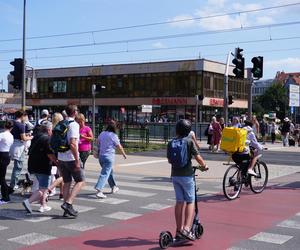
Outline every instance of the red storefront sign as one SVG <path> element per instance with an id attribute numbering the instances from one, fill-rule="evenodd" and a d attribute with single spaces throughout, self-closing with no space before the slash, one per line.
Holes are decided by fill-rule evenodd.
<path id="1" fill-rule="evenodd" d="M 211 106 L 224 106 L 224 100 L 223 99 L 211 98 L 210 97 L 209 104 Z"/>
<path id="2" fill-rule="evenodd" d="M 187 105 L 187 98 L 153 98 L 152 101 L 152 105 Z"/>

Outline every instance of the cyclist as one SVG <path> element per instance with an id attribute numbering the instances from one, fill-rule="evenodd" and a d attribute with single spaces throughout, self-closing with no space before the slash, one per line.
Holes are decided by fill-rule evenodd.
<path id="1" fill-rule="evenodd" d="M 253 169 L 258 158 L 260 157 L 263 147 L 257 140 L 254 132 L 252 128 L 253 124 L 251 121 L 247 120 L 244 123 L 244 127 L 242 128 L 247 130 L 246 146 L 243 152 L 239 153 L 239 152 L 234 153 L 232 156 L 233 161 L 240 165 L 241 163 L 245 161 L 250 162 L 249 166 L 248 167 L 248 174 L 255 176 L 257 176 Z M 253 148 L 253 156 L 251 156 L 251 154 L 250 147 Z"/>

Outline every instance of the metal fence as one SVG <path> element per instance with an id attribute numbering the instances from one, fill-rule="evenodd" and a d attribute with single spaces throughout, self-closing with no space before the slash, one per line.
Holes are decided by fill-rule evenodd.
<path id="1" fill-rule="evenodd" d="M 146 124 L 137 125 L 139 124 L 129 125 L 123 125 L 121 129 L 119 129 L 118 133 L 121 141 L 125 142 L 128 141 L 141 140 L 141 142 L 149 143 L 149 141 L 165 142 L 165 143 L 176 136 L 176 132 L 175 129 L 176 123 L 150 123 Z M 206 128 L 207 130 L 208 124 L 206 123 L 199 123 L 196 130 L 195 124 L 192 125 L 192 130 L 196 133 L 199 140 L 206 138 L 205 133 Z M 96 137 L 100 134 L 105 125 L 101 124 L 97 124 L 95 128 L 96 130 Z"/>

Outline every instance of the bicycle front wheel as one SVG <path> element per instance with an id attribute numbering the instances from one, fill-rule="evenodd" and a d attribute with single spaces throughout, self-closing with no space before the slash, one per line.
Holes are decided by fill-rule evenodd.
<path id="1" fill-rule="evenodd" d="M 256 163 L 253 170 L 258 175 L 256 176 L 251 176 L 250 185 L 250 189 L 255 193 L 261 193 L 265 188 L 267 184 L 268 180 L 268 170 L 267 166 L 263 161 L 262 163 L 261 161 Z"/>
<path id="2" fill-rule="evenodd" d="M 236 199 L 239 195 L 241 191 L 242 187 L 241 172 L 239 167 L 235 164 L 233 165 L 231 165 L 226 171 L 224 175 L 223 182 L 223 190 L 224 194 L 227 199 L 232 200 Z"/>

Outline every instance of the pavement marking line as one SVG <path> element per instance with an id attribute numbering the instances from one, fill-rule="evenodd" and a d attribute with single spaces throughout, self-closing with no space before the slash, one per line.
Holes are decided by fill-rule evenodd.
<path id="1" fill-rule="evenodd" d="M 130 201 L 125 199 L 112 198 L 108 198 L 102 199 L 98 198 L 94 195 L 88 195 L 89 198 L 80 197 L 76 197 L 76 199 L 81 200 L 87 201 L 100 203 L 104 203 L 108 204 L 115 205 L 121 204 Z"/>
<path id="2" fill-rule="evenodd" d="M 30 246 L 35 245 L 35 244 L 44 242 L 50 240 L 55 239 L 57 238 L 49 235 L 47 235 L 38 233 L 32 232 L 34 233 L 31 233 L 20 236 L 13 238 L 8 239 L 8 241 L 15 242 L 24 245 Z"/>
<path id="3" fill-rule="evenodd" d="M 277 224 L 277 226 L 287 228 L 296 229 L 300 229 L 300 222 L 291 220 L 287 220 L 283 221 L 281 223 Z"/>
<path id="4" fill-rule="evenodd" d="M 134 182 L 129 182 L 119 181 L 117 182 L 118 186 L 119 187 L 123 187 L 121 186 L 128 187 L 132 187 L 148 189 L 164 191 L 172 191 L 174 190 L 173 186 L 164 186 L 158 185 L 146 184 Z M 90 183 L 94 183 L 94 185 L 97 181 L 97 179 L 91 178 L 85 178 L 85 181 Z"/>
<path id="5" fill-rule="evenodd" d="M 119 164 L 117 165 L 121 167 L 124 166 L 122 167 L 129 166 L 134 166 L 145 165 L 149 164 L 158 163 L 166 162 L 169 160 L 165 159 L 163 160 L 148 161 L 133 163 Z"/>
<path id="6" fill-rule="evenodd" d="M 142 215 L 140 214 L 133 213 L 127 212 L 115 212 L 115 213 L 104 215 L 103 216 L 103 217 L 115 219 L 122 220 L 126 220 L 140 216 Z"/>
<path id="7" fill-rule="evenodd" d="M 156 211 L 171 207 L 171 205 L 160 204 L 156 203 L 153 203 L 149 204 L 145 206 L 144 206 L 140 208 L 152 210 L 156 210 Z"/>
<path id="8" fill-rule="evenodd" d="M 64 202 L 60 201 L 57 202 L 53 200 L 49 200 L 48 203 L 48 204 L 52 209 L 59 210 L 63 211 L 61 207 L 61 206 L 63 203 Z M 79 205 L 74 204 L 73 206 L 75 210 L 78 210 L 78 212 L 85 212 L 96 209 L 95 207 L 91 207 L 87 206 Z M 31 204 L 32 207 L 40 207 L 40 205 L 38 204 Z M 76 200 L 78 198 L 75 198 L 75 202 Z"/>
<path id="9" fill-rule="evenodd" d="M 117 195 L 125 195 L 130 196 L 141 197 L 145 198 L 146 197 L 150 197 L 156 195 L 156 193 L 152 193 L 137 191 L 128 190 L 120 189 L 117 193 Z M 81 189 L 84 190 L 88 191 L 92 191 L 96 192 L 94 188 L 94 187 L 89 186 L 85 186 Z M 105 189 L 104 192 L 106 195 Z"/>
<path id="10" fill-rule="evenodd" d="M 259 233 L 248 239 L 252 240 L 276 244 L 282 245 L 283 244 L 289 240 L 293 238 L 293 236 L 277 234 L 262 232 Z"/>
<path id="11" fill-rule="evenodd" d="M 249 249 L 236 247 L 232 247 L 225 250 L 247 250 Z"/>
<path id="12" fill-rule="evenodd" d="M 3 230 L 8 229 L 8 227 L 2 226 L 0 224 L 0 231 Z"/>
<path id="13" fill-rule="evenodd" d="M 104 225 L 99 225 L 87 222 L 77 222 L 79 223 L 75 223 L 66 225 L 58 226 L 61 228 L 73 230 L 82 232 L 85 231 L 101 227 Z"/>

